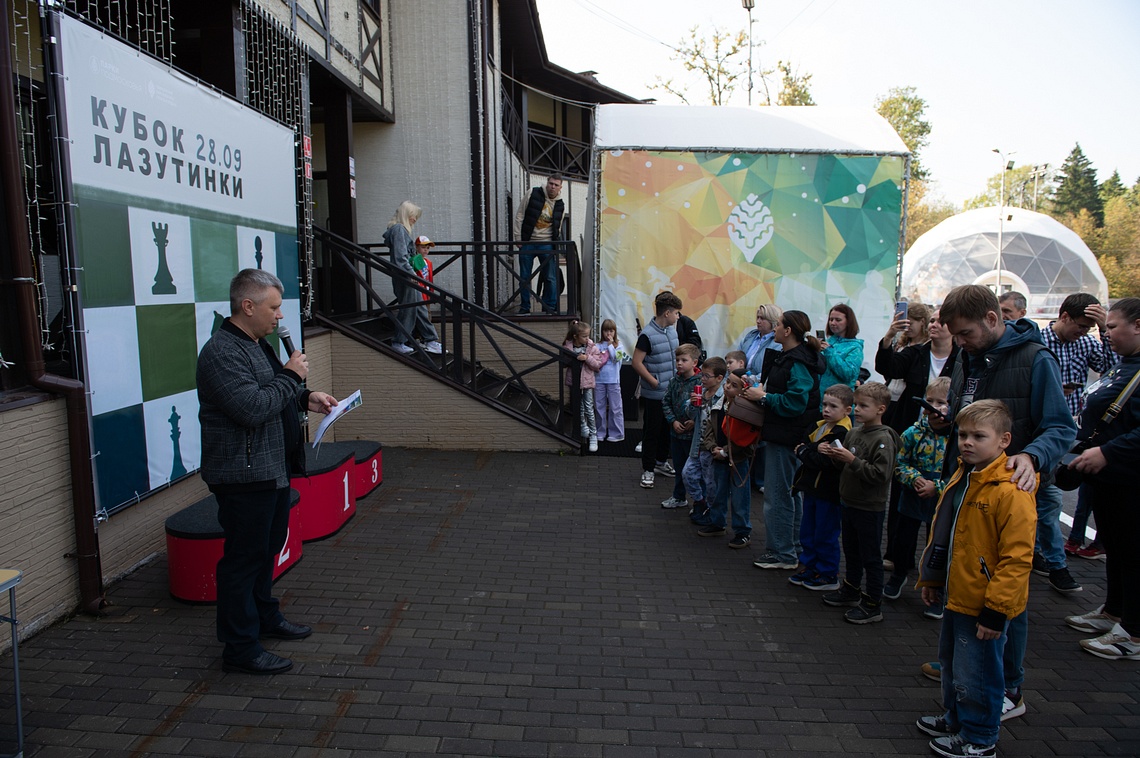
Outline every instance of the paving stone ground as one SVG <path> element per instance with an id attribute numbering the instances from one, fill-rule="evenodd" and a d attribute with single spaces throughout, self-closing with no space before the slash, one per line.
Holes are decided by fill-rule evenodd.
<path id="1" fill-rule="evenodd" d="M 923 618 L 915 590 L 889 605 L 884 624 L 849 626 L 814 593 L 787 585 L 788 572 L 761 571 L 750 565 L 763 546 L 762 510 L 756 497 L 752 548 L 730 551 L 723 540 L 696 537 L 683 510 L 661 510 L 671 479 L 643 491 L 636 460 L 616 458 L 385 449 L 383 486 L 358 504 L 358 514 L 336 536 L 304 546 L 304 559 L 275 585 L 289 618 L 316 627 L 308 641 L 268 643 L 297 662 L 293 673 L 268 678 L 222 673 L 211 608 L 174 602 L 166 591 L 166 559 L 156 560 L 109 589 L 114 604 L 103 618 L 75 617 L 21 644 L 28 755 L 64 758 L 95 756 L 396 756 L 401 755 L 662 757 L 930 755 L 925 739 L 912 725 L 917 716 L 938 711 L 938 687 L 920 675 L 919 665 L 934 656 L 938 624 Z M 1140 756 L 1140 663 L 1102 661 L 1078 650 L 1080 634 L 1063 625 L 1062 616 L 1094 607 L 1103 600 L 1103 563 L 1077 560 L 1071 569 L 1086 591 L 1064 598 L 1034 576 L 1030 604 L 1032 618 L 1025 690 L 1029 713 L 1002 728 L 999 754 L 1007 756 Z M 9 698 L 0 737 L 12 737 Z"/>

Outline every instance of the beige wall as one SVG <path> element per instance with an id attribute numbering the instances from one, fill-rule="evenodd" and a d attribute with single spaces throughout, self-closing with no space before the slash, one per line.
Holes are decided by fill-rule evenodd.
<path id="1" fill-rule="evenodd" d="M 391 446 L 475 450 L 494 450 L 559 451 L 569 449 L 542 433 L 520 423 L 480 402 L 453 391 L 445 385 L 394 360 L 388 358 L 340 334 L 333 334 L 331 340 L 334 368 L 334 392 L 339 399 L 361 388 L 364 404 L 336 423 L 338 439 L 372 439 Z"/>

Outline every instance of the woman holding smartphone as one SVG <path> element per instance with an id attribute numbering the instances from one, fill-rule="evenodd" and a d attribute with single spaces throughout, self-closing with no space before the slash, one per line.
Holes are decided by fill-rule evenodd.
<path id="1" fill-rule="evenodd" d="M 859 331 L 858 321 L 852 308 L 846 304 L 838 304 L 831 309 L 828 315 L 827 330 L 829 335 L 822 345 L 823 353 L 827 367 L 820 384 L 823 389 L 835 384 L 845 384 L 854 389 L 864 357 L 864 341 L 856 336 Z"/>
<path id="2" fill-rule="evenodd" d="M 921 409 L 916 399 L 922 398 L 930 380 L 939 375 L 949 376 L 958 350 L 948 332 L 937 319 L 937 311 L 932 315 L 925 304 L 915 303 L 908 306 L 908 318 L 894 320 L 879 343 L 875 358 L 875 370 L 884 376 L 887 381 L 899 380 L 903 382 L 902 391 L 897 400 L 892 401 L 882 421 L 900 434 L 916 422 Z M 898 347 L 905 340 L 908 344 Z"/>

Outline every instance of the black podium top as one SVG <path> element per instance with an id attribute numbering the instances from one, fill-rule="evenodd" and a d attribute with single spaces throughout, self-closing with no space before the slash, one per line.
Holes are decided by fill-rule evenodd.
<path id="1" fill-rule="evenodd" d="M 215 495 L 211 494 L 172 515 L 165 521 L 165 530 L 168 535 L 185 539 L 219 539 L 225 536 L 217 517 L 218 507 Z M 294 507 L 300 502 L 300 494 L 296 489 L 290 489 L 290 508 Z"/>
<path id="2" fill-rule="evenodd" d="M 343 463 L 349 456 L 353 457 L 356 463 L 361 463 L 375 456 L 382 448 L 381 443 L 367 440 L 354 440 L 350 441 L 322 442 L 316 450 L 310 445 L 306 445 L 306 471 L 310 476 L 331 471 Z"/>

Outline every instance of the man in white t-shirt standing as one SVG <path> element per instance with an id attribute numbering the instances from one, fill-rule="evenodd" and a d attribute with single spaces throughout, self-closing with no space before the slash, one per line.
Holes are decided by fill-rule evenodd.
<path id="1" fill-rule="evenodd" d="M 521 303 L 518 313 L 526 314 L 531 312 L 531 278 L 536 254 L 539 261 L 539 278 L 544 285 L 540 288 L 542 310 L 546 313 L 557 313 L 559 295 L 557 283 L 558 254 L 552 252 L 536 253 L 531 251 L 554 251 L 553 242 L 561 239 L 561 229 L 564 212 L 564 204 L 560 197 L 563 181 L 561 176 L 555 174 L 548 177 L 545 187 L 533 187 L 526 204 L 520 205 L 514 220 L 515 238 L 523 242 L 519 257 L 520 293 Z"/>

